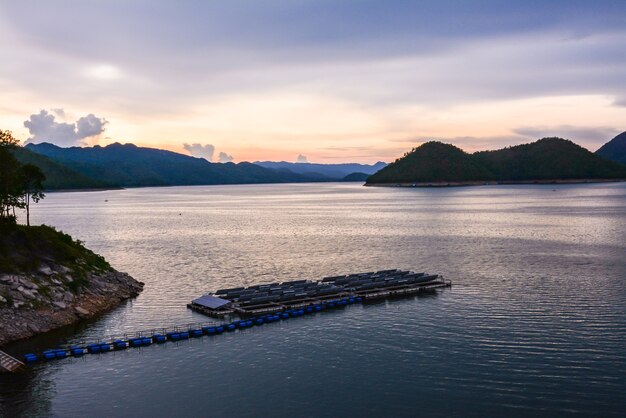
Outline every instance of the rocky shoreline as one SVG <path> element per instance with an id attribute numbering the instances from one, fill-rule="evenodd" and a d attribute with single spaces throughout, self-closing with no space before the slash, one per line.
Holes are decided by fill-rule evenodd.
<path id="1" fill-rule="evenodd" d="M 125 273 L 110 269 L 77 274 L 67 267 L 50 263 L 40 268 L 36 273 L 26 274 L 0 274 L 0 346 L 13 341 L 30 337 L 101 314 L 117 306 L 123 301 L 137 296 L 143 290 L 143 284 Z"/>

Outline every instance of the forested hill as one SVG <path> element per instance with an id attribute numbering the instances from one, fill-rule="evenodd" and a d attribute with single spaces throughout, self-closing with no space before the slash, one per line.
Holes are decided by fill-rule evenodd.
<path id="1" fill-rule="evenodd" d="M 150 148 L 138 147 L 132 144 L 122 144 L 116 143 L 106 146 L 62 148 L 48 143 L 28 144 L 25 148 L 38 154 L 43 155 L 83 176 L 121 187 L 185 185 L 237 184 L 248 183 L 274 183 L 310 181 L 303 176 L 287 171 L 280 172 L 264 168 L 251 163 L 211 163 L 205 160 L 169 151 Z"/>
<path id="2" fill-rule="evenodd" d="M 596 151 L 596 154 L 604 158 L 626 165 L 626 132 L 623 132 L 604 145 Z"/>
<path id="3" fill-rule="evenodd" d="M 545 138 L 532 143 L 510 147 L 494 151 L 486 151 L 469 154 L 452 145 L 439 142 L 427 142 L 413 150 L 367 179 L 367 184 L 398 183 L 470 182 L 481 181 L 523 181 L 595 179 L 626 179 L 626 167 L 596 155 L 568 140 L 557 138 Z"/>
<path id="4" fill-rule="evenodd" d="M 12 151 L 18 161 L 23 164 L 32 164 L 38 167 L 45 176 L 44 186 L 46 190 L 95 189 L 112 188 L 119 187 L 118 185 L 88 177 L 59 163 L 43 155 L 35 153 L 24 147 L 17 147 Z"/>

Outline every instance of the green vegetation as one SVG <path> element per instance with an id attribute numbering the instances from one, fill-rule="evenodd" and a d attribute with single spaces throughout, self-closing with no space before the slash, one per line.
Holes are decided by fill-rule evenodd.
<path id="1" fill-rule="evenodd" d="M 533 143 L 510 147 L 494 151 L 486 151 L 469 154 L 452 145 L 439 142 L 428 142 L 413 150 L 367 179 L 367 184 L 384 183 L 423 183 L 446 182 L 503 181 L 531 181 L 605 179 L 626 179 L 626 167 L 611 161 L 606 160 L 567 140 L 559 138 L 544 138 Z"/>
<path id="2" fill-rule="evenodd" d="M 86 283 L 86 273 L 96 271 L 108 271 L 112 268 L 102 257 L 85 248 L 81 242 L 73 240 L 71 236 L 45 225 L 28 227 L 23 225 L 16 225 L 2 224 L 0 228 L 0 273 L 37 273 L 43 266 L 48 266 L 52 263 L 63 266 L 71 270 L 75 282 L 73 286 L 77 288 Z"/>
<path id="3" fill-rule="evenodd" d="M 197 158 L 164 150 L 136 146 L 132 144 L 124 144 L 116 143 L 105 146 L 63 148 L 49 143 L 27 144 L 26 150 L 46 157 L 56 163 L 76 172 L 89 179 L 97 179 L 108 184 L 127 187 L 229 184 L 301 182 L 311 180 L 307 177 L 288 171 L 271 170 L 248 162 L 219 164 L 209 162 L 202 158 Z"/>
<path id="4" fill-rule="evenodd" d="M 623 132 L 604 145 L 596 151 L 596 154 L 606 159 L 611 160 L 618 163 L 626 165 L 626 132 Z"/>
<path id="5" fill-rule="evenodd" d="M 12 151 L 17 160 L 23 164 L 31 164 L 39 167 L 45 176 L 44 187 L 47 190 L 96 189 L 113 188 L 119 187 L 117 184 L 98 180 L 84 175 L 61 164 L 43 155 L 35 153 L 24 147 L 17 147 Z"/>
<path id="6" fill-rule="evenodd" d="M 0 130 L 0 224 L 14 224 L 16 221 L 16 209 L 26 209 L 27 219 L 27 224 L 29 224 L 30 206 L 31 201 L 36 202 L 45 197 L 43 193 L 43 183 L 45 177 L 39 168 L 31 164 L 22 164 L 15 157 L 13 152 L 18 146 L 18 142 L 12 135 L 10 131 L 4 131 Z"/>
<path id="7" fill-rule="evenodd" d="M 430 182 L 469 181 L 492 180 L 494 176 L 469 154 L 454 146 L 435 141 L 424 144 L 407 153 L 402 157 L 368 178 L 366 183 L 397 183 Z"/>

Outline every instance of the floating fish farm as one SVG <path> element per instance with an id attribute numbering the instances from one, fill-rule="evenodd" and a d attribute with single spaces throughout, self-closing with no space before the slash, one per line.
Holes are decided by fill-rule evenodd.
<path id="1" fill-rule="evenodd" d="M 268 313 L 276 313 L 291 309 L 299 309 L 343 298 L 360 298 L 367 301 L 391 297 L 412 295 L 425 290 L 451 286 L 451 282 L 438 275 L 393 269 L 380 271 L 328 277 L 316 281 L 310 280 L 295 280 L 250 286 L 224 289 L 203 296 L 194 300 L 186 306 L 191 309 L 209 316 L 218 318 L 234 314 L 244 317 Z"/>
<path id="2" fill-rule="evenodd" d="M 223 317 L 227 315 L 237 315 L 238 319 L 222 322 L 200 322 L 166 328 L 154 329 L 101 338 L 72 345 L 24 355 L 24 362 L 28 364 L 93 354 L 99 354 L 209 336 L 213 336 L 313 314 L 327 310 L 341 309 L 349 305 L 390 297 L 412 295 L 423 291 L 451 286 L 451 282 L 438 275 L 397 270 L 386 270 L 341 276 L 327 277 L 319 281 L 299 280 L 219 290 L 213 294 L 204 295 L 187 306 L 192 309 L 214 317 Z"/>

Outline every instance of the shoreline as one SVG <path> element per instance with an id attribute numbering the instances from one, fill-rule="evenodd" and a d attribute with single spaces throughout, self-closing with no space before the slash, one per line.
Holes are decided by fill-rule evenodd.
<path id="1" fill-rule="evenodd" d="M 41 292 L 42 282 L 54 276 L 36 277 L 18 274 L 4 275 L 0 276 L 0 284 L 11 288 L 16 302 L 11 306 L 3 302 L 0 308 L 0 322 L 4 325 L 0 331 L 0 346 L 4 346 L 17 341 L 33 337 L 101 315 L 117 307 L 127 300 L 137 297 L 143 289 L 144 284 L 134 279 L 129 275 L 112 269 L 111 271 L 89 274 L 89 284 L 78 293 L 71 292 L 57 279 L 52 279 L 59 283 L 52 282 L 52 287 L 50 291 L 52 298 L 48 300 L 39 299 L 33 307 L 20 306 L 26 302 L 35 300 L 39 296 L 37 291 Z M 16 301 L 20 294 L 24 296 L 20 301 Z"/>
<path id="2" fill-rule="evenodd" d="M 413 182 L 391 183 L 365 183 L 364 186 L 369 187 L 416 187 L 425 188 L 458 187 L 481 186 L 504 185 L 552 185 L 575 184 L 611 183 L 625 182 L 626 179 L 561 179 L 557 180 L 547 180 L 495 181 L 460 181 L 438 182 Z"/>

